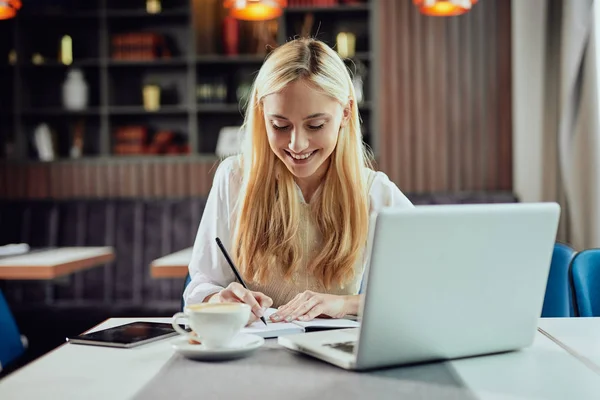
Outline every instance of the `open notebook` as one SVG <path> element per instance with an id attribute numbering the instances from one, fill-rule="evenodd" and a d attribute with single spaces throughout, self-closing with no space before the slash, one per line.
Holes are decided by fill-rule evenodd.
<path id="1" fill-rule="evenodd" d="M 246 327 L 242 331 L 243 333 L 254 334 L 266 338 L 273 338 L 290 334 L 295 334 L 318 330 L 349 328 L 359 327 L 361 323 L 348 319 L 338 319 L 316 318 L 311 321 L 305 322 L 301 321 L 285 322 L 271 322 L 269 317 L 278 310 L 270 308 L 265 311 L 264 316 L 267 322 L 267 326 L 260 320 Z"/>

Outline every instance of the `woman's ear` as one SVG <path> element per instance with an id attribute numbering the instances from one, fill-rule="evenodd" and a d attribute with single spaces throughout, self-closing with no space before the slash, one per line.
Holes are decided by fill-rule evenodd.
<path id="1" fill-rule="evenodd" d="M 346 105 L 343 110 L 343 116 L 341 126 L 344 127 L 346 126 L 352 114 L 352 108 L 354 105 L 353 99 L 349 99 L 347 104 Z"/>

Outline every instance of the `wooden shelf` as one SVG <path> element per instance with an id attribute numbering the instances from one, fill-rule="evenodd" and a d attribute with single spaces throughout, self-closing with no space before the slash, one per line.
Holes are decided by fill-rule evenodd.
<path id="1" fill-rule="evenodd" d="M 119 10 L 117 9 L 107 10 L 106 16 L 110 18 L 133 18 L 131 17 L 140 18 L 148 18 L 159 19 L 163 17 L 186 17 L 190 16 L 190 10 L 186 8 L 176 8 L 178 9 L 163 10 L 162 12 L 155 14 L 148 13 L 145 9 L 128 9 Z"/>
<path id="2" fill-rule="evenodd" d="M 254 63 L 259 64 L 263 62 L 266 56 L 266 55 L 243 54 L 230 56 L 228 55 L 213 54 L 211 55 L 201 55 L 196 58 L 196 62 L 199 64 L 231 64 Z"/>
<path id="3" fill-rule="evenodd" d="M 28 12 L 24 10 L 18 14 L 18 18 L 29 19 L 47 18 L 49 17 L 53 18 L 70 19 L 100 19 L 100 10 L 80 11 L 68 11 L 62 10 L 56 9 L 58 10 L 48 10 L 30 11 Z"/>
<path id="4" fill-rule="evenodd" d="M 229 101 L 234 101 L 238 85 L 249 83 L 266 59 L 267 54 L 248 54 L 257 50 L 241 36 L 239 44 L 240 55 L 215 54 L 223 51 L 221 24 L 211 20 L 209 26 L 219 38 L 212 36 L 193 37 L 200 21 L 194 17 L 198 0 L 180 0 L 167 4 L 163 1 L 163 12 L 156 14 L 147 13 L 142 0 L 89 0 L 77 9 L 65 6 L 44 4 L 37 7 L 23 9 L 7 29 L 7 49 L 19 49 L 19 59 L 16 65 L 9 65 L 6 57 L 0 65 L 0 83 L 8 89 L 2 98 L 5 110 L 0 110 L 0 116 L 14 133 L 15 156 L 24 159 L 31 153 L 26 133 L 30 125 L 45 120 L 53 127 L 69 124 L 79 119 L 91 120 L 95 129 L 89 132 L 96 153 L 79 160 L 66 159 L 59 162 L 120 162 L 125 161 L 190 159 L 206 152 L 213 152 L 219 129 L 243 117 L 246 104 L 230 103 L 197 103 L 196 92 L 198 86 L 214 77 L 226 85 Z M 111 154 L 114 126 L 133 122 L 156 129 L 164 125 L 175 125 L 182 135 L 187 137 L 191 155 L 164 155 L 124 156 Z M 321 29 L 323 39 L 331 42 L 335 24 L 345 21 L 372 24 L 370 12 L 375 6 L 375 0 L 355 5 L 288 7 L 278 21 L 277 43 L 281 44 L 298 35 L 296 22 L 307 13 L 314 13 L 325 25 Z M 126 32 L 155 32 L 164 35 L 172 49 L 173 58 L 149 60 L 117 60 L 111 58 L 113 48 L 112 35 Z M 60 96 L 64 75 L 71 68 L 82 68 L 89 87 L 91 108 L 81 111 L 67 111 L 62 106 Z M 175 89 L 178 98 L 163 100 L 177 105 L 163 105 L 158 111 L 145 111 L 138 97 L 142 83 L 151 80 Z M 83 49 L 85 58 L 77 57 L 71 65 L 60 64 L 56 55 L 62 32 L 72 32 L 76 49 Z M 370 37 L 367 45 L 361 38 L 361 51 L 344 61 L 347 66 L 365 64 L 369 69 L 373 55 Z M 372 105 L 368 102 L 358 106 L 370 127 L 369 132 L 375 131 L 373 119 L 369 118 Z M 43 53 L 47 58 L 43 64 L 32 64 L 30 55 L 33 51 Z M 211 46 L 195 46 L 197 40 L 214 40 Z M 46 34 L 30 35 L 39 24 Z M 61 148 L 66 148 L 69 137 L 59 137 Z M 240 27 L 241 35 L 249 34 L 251 27 Z M 197 54 L 197 51 L 214 52 L 210 54 Z M 21 108 L 20 104 L 38 106 Z"/>
<path id="5" fill-rule="evenodd" d="M 57 108 L 49 108 L 27 109 L 22 111 L 22 115 L 33 116 L 93 116 L 101 114 L 101 109 L 97 107 L 93 107 L 83 110 L 79 111 L 75 111 L 67 110 L 63 108 L 55 107 Z"/>
<path id="6" fill-rule="evenodd" d="M 155 111 L 149 111 L 145 110 L 142 106 L 112 106 L 108 108 L 108 113 L 112 115 L 169 115 L 186 114 L 189 110 L 187 106 L 175 106 L 171 105 L 167 106 L 166 105 Z"/>
<path id="7" fill-rule="evenodd" d="M 289 7 L 284 9 L 284 14 L 293 14 L 313 12 L 316 13 L 339 13 L 368 12 L 370 9 L 370 4 L 360 4 L 354 5 L 347 5 L 327 6 L 323 7 L 315 6 L 303 6 Z"/>
<path id="8" fill-rule="evenodd" d="M 84 59 L 75 61 L 70 65 L 66 65 L 60 62 L 53 60 L 48 60 L 41 64 L 25 63 L 19 65 L 20 67 L 27 68 L 35 69 L 50 68 L 62 68 L 85 67 L 98 67 L 101 63 L 101 59 L 93 58 L 88 59 Z"/>
<path id="9" fill-rule="evenodd" d="M 241 115 L 242 113 L 241 107 L 236 103 L 199 103 L 196 107 L 196 111 L 199 113 L 236 113 Z"/>
<path id="10" fill-rule="evenodd" d="M 179 57 L 174 58 L 165 59 L 145 60 L 121 60 L 111 59 L 107 62 L 108 66 L 113 67 L 179 67 L 177 66 L 185 67 L 187 64 L 187 59 Z"/>

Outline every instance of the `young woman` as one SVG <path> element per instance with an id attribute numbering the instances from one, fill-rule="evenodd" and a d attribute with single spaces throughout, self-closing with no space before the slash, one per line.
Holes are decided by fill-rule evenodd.
<path id="1" fill-rule="evenodd" d="M 265 61 L 254 82 L 245 117 L 244 128 L 245 133 L 241 155 L 225 159 L 218 167 L 198 231 L 189 268 L 191 280 L 184 293 L 186 304 L 205 302 L 244 302 L 252 307 L 254 319 L 263 315 L 264 309 L 273 306 L 279 310 L 270 318 L 274 321 L 310 320 L 318 316 L 341 317 L 348 314 L 357 315 L 359 308 L 359 292 L 370 245 L 371 219 L 382 207 L 412 207 L 411 203 L 384 173 L 372 170 L 363 144 L 357 107 L 351 77 L 341 58 L 328 45 L 313 39 L 296 39 L 276 48 Z M 218 236 L 232 256 L 250 291 L 239 284 L 215 242 Z"/>

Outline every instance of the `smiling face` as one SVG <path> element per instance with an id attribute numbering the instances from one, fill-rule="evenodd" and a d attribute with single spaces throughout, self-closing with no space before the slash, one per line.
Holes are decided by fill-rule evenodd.
<path id="1" fill-rule="evenodd" d="M 306 82 L 300 80 L 292 83 L 279 92 L 266 96 L 263 100 L 263 111 L 267 132 L 269 144 L 272 150 L 294 176 L 301 179 L 321 179 L 324 175 L 329 164 L 329 159 L 336 146 L 340 129 L 347 121 L 350 114 L 349 106 L 344 107 L 332 97 L 328 96 L 309 86 Z"/>

